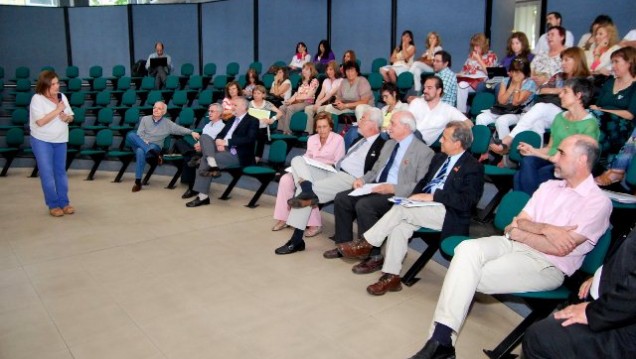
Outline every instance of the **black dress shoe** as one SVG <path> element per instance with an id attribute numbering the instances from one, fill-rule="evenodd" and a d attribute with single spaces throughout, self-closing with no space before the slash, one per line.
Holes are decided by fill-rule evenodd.
<path id="1" fill-rule="evenodd" d="M 198 195 L 198 192 L 191 189 L 187 189 L 181 197 L 183 199 L 187 199 L 195 196 Z"/>
<path id="2" fill-rule="evenodd" d="M 201 157 L 197 156 L 194 156 L 188 161 L 187 166 L 191 168 L 196 168 L 198 167 L 200 163 Z"/>
<path id="3" fill-rule="evenodd" d="M 305 242 L 303 241 L 294 244 L 291 240 L 290 240 L 283 245 L 275 250 L 275 253 L 279 255 L 291 254 L 296 252 L 305 250 Z"/>
<path id="4" fill-rule="evenodd" d="M 455 348 L 451 346 L 445 346 L 433 339 L 429 339 L 421 350 L 409 359 L 456 359 Z"/>
<path id="5" fill-rule="evenodd" d="M 198 197 L 193 200 L 187 203 L 186 204 L 187 207 L 197 207 L 203 205 L 209 205 L 210 203 L 210 199 L 209 197 L 203 200 L 200 200 L 199 197 Z"/>

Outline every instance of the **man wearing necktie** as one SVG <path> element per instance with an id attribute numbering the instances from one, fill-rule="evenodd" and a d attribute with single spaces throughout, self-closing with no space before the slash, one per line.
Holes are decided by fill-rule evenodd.
<path id="1" fill-rule="evenodd" d="M 388 129 L 391 139 L 385 143 L 379 158 L 372 169 L 363 176 L 355 180 L 353 184 L 354 190 L 368 184 L 378 183 L 372 187 L 371 194 L 353 197 L 349 195 L 351 190 L 339 193 L 335 198 L 334 205 L 335 227 L 336 231 L 335 240 L 337 245 L 353 241 L 353 222 L 357 217 L 359 237 L 373 226 L 384 214 L 391 209 L 391 203 L 387 200 L 393 196 L 408 196 L 420 178 L 426 174 L 434 154 L 429 147 L 413 135 L 416 125 L 414 116 L 409 111 L 399 111 L 393 114 Z M 375 263 L 369 260 L 355 266 L 353 270 L 357 273 L 366 273 Z"/>
<path id="2" fill-rule="evenodd" d="M 427 173 L 414 187 L 409 200 L 440 203 L 436 205 L 417 207 L 406 207 L 396 204 L 372 227 L 364 233 L 364 241 L 339 245 L 339 251 L 347 258 L 366 258 L 374 248 L 379 248 L 387 237 L 386 259 L 380 254 L 372 261 L 383 263 L 382 270 L 383 274 L 378 282 L 366 288 L 371 295 L 381 295 L 389 291 L 397 291 L 401 290 L 400 277 L 401 266 L 408 249 L 408 241 L 416 230 L 423 227 L 441 231 L 442 238 L 454 235 L 468 235 L 472 208 L 478 203 L 483 191 L 484 181 L 483 167 L 468 150 L 473 140 L 471 129 L 462 122 L 452 121 L 447 124 L 440 141 L 442 152 L 435 155 Z"/>
<path id="3" fill-rule="evenodd" d="M 378 158 L 385 141 L 380 135 L 380 130 L 383 120 L 382 111 L 376 108 L 369 108 L 358 122 L 358 131 L 361 136 L 351 147 L 347 153 L 336 165 L 337 172 L 332 172 L 308 165 L 302 156 L 294 157 L 291 162 L 292 173 L 297 189 L 296 196 L 287 202 L 292 208 L 287 219 L 287 224 L 295 229 L 290 240 L 282 246 L 276 249 L 275 254 L 290 254 L 304 249 L 303 233 L 309 221 L 312 205 L 333 201 L 335 196 L 340 192 L 351 188 L 356 178 L 362 177 L 364 173 L 372 169 Z M 332 251 L 337 255 L 335 247 Z"/>
<path id="4" fill-rule="evenodd" d="M 254 148 L 259 125 L 259 120 L 247 113 L 248 102 L 243 96 L 232 99 L 235 117 L 227 123 L 223 129 L 214 140 L 206 136 L 201 137 L 200 144 L 202 153 L 208 153 L 208 150 L 214 148 L 213 155 L 201 159 L 193 190 L 199 193 L 195 199 L 185 204 L 189 207 L 196 207 L 210 204 L 209 193 L 212 178 L 219 177 L 221 168 L 234 167 L 243 167 L 255 164 Z"/>

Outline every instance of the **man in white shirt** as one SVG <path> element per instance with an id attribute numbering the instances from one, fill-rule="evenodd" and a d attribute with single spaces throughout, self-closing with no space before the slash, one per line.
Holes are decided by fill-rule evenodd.
<path id="1" fill-rule="evenodd" d="M 426 144 L 431 145 L 439 138 L 448 122 L 453 121 L 464 121 L 468 119 L 457 109 L 442 101 L 441 98 L 444 92 L 443 83 L 442 79 L 437 76 L 433 76 L 426 79 L 423 89 L 423 98 L 417 98 L 410 103 L 409 110 L 415 117 L 417 129 L 422 139 Z M 468 122 L 472 127 L 472 121 Z"/>
<path id="2" fill-rule="evenodd" d="M 546 24 L 548 31 L 551 27 L 558 26 L 562 26 L 562 15 L 558 12 L 550 12 L 546 17 Z M 547 30 L 546 33 L 542 34 L 537 42 L 533 51 L 534 54 L 547 53 L 549 49 L 547 38 Z M 565 47 L 568 48 L 574 46 L 574 37 L 571 32 L 566 30 L 566 34 Z"/>
<path id="3" fill-rule="evenodd" d="M 632 29 L 627 33 L 623 39 L 619 44 L 622 47 L 630 46 L 632 47 L 636 47 L 636 29 Z"/>

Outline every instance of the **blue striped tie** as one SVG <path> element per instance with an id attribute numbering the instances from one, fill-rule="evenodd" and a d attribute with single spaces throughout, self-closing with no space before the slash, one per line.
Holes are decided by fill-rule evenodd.
<path id="1" fill-rule="evenodd" d="M 447 157 L 447 158 L 440 169 L 437 174 L 428 184 L 424 186 L 423 191 L 423 193 L 431 193 L 432 189 L 444 181 L 446 177 L 446 173 L 450 162 L 450 157 Z"/>

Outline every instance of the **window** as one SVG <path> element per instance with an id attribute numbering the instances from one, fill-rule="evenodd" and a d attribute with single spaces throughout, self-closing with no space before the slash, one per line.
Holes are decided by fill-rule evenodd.
<path id="1" fill-rule="evenodd" d="M 531 48 L 533 48 L 539 37 L 540 18 L 539 18 L 541 2 L 537 0 L 526 0 L 528 1 L 520 0 L 522 1 L 517 1 L 515 11 L 514 27 L 515 31 L 520 31 L 525 33 L 527 37 Z"/>

